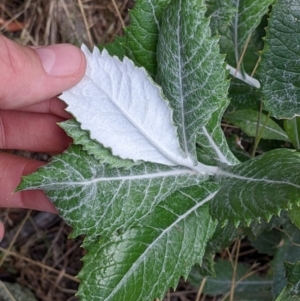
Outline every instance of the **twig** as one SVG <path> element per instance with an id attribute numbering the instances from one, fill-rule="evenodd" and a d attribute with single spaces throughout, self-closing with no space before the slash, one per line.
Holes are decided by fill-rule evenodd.
<path id="1" fill-rule="evenodd" d="M 78 2 L 82 16 L 83 16 L 84 23 L 86 28 L 87 33 L 90 46 L 91 47 L 93 47 L 94 44 L 92 38 L 89 26 L 87 20 L 84 10 L 84 8 L 81 0 L 78 0 Z"/>
<path id="2" fill-rule="evenodd" d="M 262 111 L 262 103 L 261 101 L 260 108 L 260 109 L 258 117 L 256 132 L 256 134 L 254 146 L 251 156 L 253 158 L 255 156 L 256 150 L 261 139 L 262 134 L 266 126 L 267 122 L 269 118 L 269 112 L 268 114 L 260 130 L 259 131 L 261 117 Z"/>
<path id="3" fill-rule="evenodd" d="M 29 258 L 25 257 L 21 255 L 5 249 L 0 247 L 0 251 L 4 253 L 6 256 L 7 257 L 9 255 L 16 257 L 17 259 L 21 259 L 28 262 L 32 264 L 48 270 L 54 273 L 59 275 L 62 272 L 41 263 L 33 260 Z M 68 274 L 64 274 L 63 276 L 75 282 L 80 283 L 80 280 Z"/>
<path id="4" fill-rule="evenodd" d="M 285 230 L 275 227 L 275 229 L 285 234 L 293 245 L 299 247 L 300 247 L 300 244 L 294 242 L 292 238 Z"/>
<path id="5" fill-rule="evenodd" d="M 125 24 L 120 12 L 118 7 L 115 1 L 116 0 L 112 0 L 113 5 L 115 9 L 119 19 L 121 23 L 123 28 L 125 27 Z"/>
<path id="6" fill-rule="evenodd" d="M 195 301 L 200 301 L 200 298 L 206 282 L 207 278 L 203 278 L 203 279 L 199 288 L 197 294 Z"/>
<path id="7" fill-rule="evenodd" d="M 240 243 L 241 243 L 240 239 L 238 239 L 236 244 L 237 246 L 236 250 L 234 266 L 232 278 L 230 293 L 230 301 L 233 301 L 234 299 L 235 282 L 236 276 L 237 267 L 239 254 L 240 248 Z"/>
<path id="8" fill-rule="evenodd" d="M 252 35 L 252 32 L 247 39 L 242 51 L 241 55 L 238 61 L 236 69 L 238 71 L 240 71 L 240 67 L 244 57 L 246 51 Z"/>
<path id="9" fill-rule="evenodd" d="M 29 217 L 31 213 L 31 210 L 29 210 L 26 215 L 24 219 L 22 221 L 20 225 L 13 238 L 8 247 L 8 250 L 6 251 L 10 251 L 15 242 L 21 231 L 25 223 Z M 1 259 L 0 264 L 0 266 L 2 266 L 7 256 L 7 253 L 4 253 L 4 255 Z"/>

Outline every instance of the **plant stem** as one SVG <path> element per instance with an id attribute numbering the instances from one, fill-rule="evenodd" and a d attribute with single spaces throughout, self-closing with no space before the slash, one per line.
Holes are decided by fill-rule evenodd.
<path id="1" fill-rule="evenodd" d="M 257 126 L 257 130 L 256 134 L 255 141 L 253 149 L 251 156 L 252 158 L 255 157 L 256 150 L 261 139 L 262 134 L 266 126 L 270 114 L 268 112 L 268 114 L 261 128 L 262 129 L 258 129 L 260 128 L 260 122 L 262 111 L 262 102 L 261 102 L 259 114 L 258 119 Z"/>
<path id="2" fill-rule="evenodd" d="M 198 162 L 197 166 L 195 166 L 194 170 L 201 174 L 206 174 L 216 176 L 219 171 L 219 167 L 215 166 L 211 166 L 203 164 L 199 162 Z"/>
<path id="3" fill-rule="evenodd" d="M 245 73 L 244 75 L 239 71 L 235 68 L 227 64 L 226 67 L 227 70 L 229 70 L 230 74 L 236 78 L 237 78 L 254 87 L 259 89 L 260 88 L 260 84 L 259 81 Z"/>

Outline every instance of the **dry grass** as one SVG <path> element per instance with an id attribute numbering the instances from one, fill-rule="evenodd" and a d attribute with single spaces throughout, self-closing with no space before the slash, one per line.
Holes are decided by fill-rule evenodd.
<path id="1" fill-rule="evenodd" d="M 74 295 L 77 290 L 79 282 L 75 277 L 80 270 L 82 265 L 80 260 L 84 255 L 84 250 L 80 248 L 82 237 L 72 240 L 68 239 L 71 230 L 59 217 L 49 214 L 14 209 L 1 211 L 0 220 L 5 222 L 7 232 L 5 238 L 0 247 L 0 280 L 19 283 L 32 290 L 40 301 L 73 301 L 78 300 Z M 88 45 L 109 43 L 113 40 L 114 36 L 122 34 L 122 26 L 128 24 L 128 9 L 133 6 L 133 0 L 0 0 L 0 33 L 24 45 L 45 45 L 64 42 L 80 45 L 82 42 Z M 164 301 L 213 300 L 201 294 L 201 285 L 199 292 L 185 282 L 181 281 L 176 292 L 169 291 Z M 47 161 L 48 156 L 44 154 L 23 153 L 24 155 Z"/>
<path id="2" fill-rule="evenodd" d="M 95 0 L 1 0 L 0 5 L 0 31 L 12 38 L 25 45 L 47 45 L 56 43 L 67 42 L 79 45 L 83 42 L 89 45 L 108 43 L 117 35 L 122 34 L 122 24 L 128 24 L 128 9 L 133 6 L 133 0 L 103 0 L 99 1 Z"/>

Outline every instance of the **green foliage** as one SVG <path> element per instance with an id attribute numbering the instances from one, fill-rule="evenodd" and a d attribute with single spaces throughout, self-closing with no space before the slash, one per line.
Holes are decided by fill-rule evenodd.
<path id="1" fill-rule="evenodd" d="M 130 13 L 130 25 L 125 31 L 126 42 L 124 46 L 126 54 L 137 66 L 142 66 L 154 77 L 155 77 L 157 70 L 156 50 L 162 16 L 163 13 L 170 0 L 137 0 L 135 7 Z"/>
<path id="2" fill-rule="evenodd" d="M 295 117 L 291 119 L 285 119 L 284 122 L 284 128 L 287 134 L 295 149 L 298 150 L 300 149 L 300 119 L 299 117 Z"/>
<path id="3" fill-rule="evenodd" d="M 284 130 L 274 121 L 264 114 L 258 112 L 254 110 L 249 109 L 247 110 L 240 110 L 228 113 L 224 115 L 224 119 L 230 123 L 241 128 L 243 132 L 250 136 L 255 137 L 258 131 L 260 138 L 265 139 L 286 141 L 290 141 L 288 136 Z"/>
<path id="4" fill-rule="evenodd" d="M 251 273 L 252 271 L 246 266 L 242 264 L 238 264 L 236 268 L 236 275 L 235 280 L 236 282 L 234 300 L 239 301 L 255 301 L 259 300 L 270 301 L 272 300 L 272 295 L 270 291 L 272 284 L 272 279 L 270 276 L 264 277 L 259 276 L 258 273 Z M 210 276 L 204 276 L 200 274 L 196 268 L 192 269 L 191 273 L 188 279 L 193 286 L 198 287 L 205 278 L 205 284 L 203 289 L 203 293 L 212 296 L 225 295 L 230 291 L 234 270 L 232 264 L 228 261 L 219 260 L 221 261 L 216 262 L 215 267 L 216 277 Z"/>
<path id="5" fill-rule="evenodd" d="M 200 1 L 172 1 L 172 4 L 165 11 L 162 21 L 162 26 L 158 42 L 157 56 L 158 62 L 158 81 L 161 85 L 166 96 L 169 100 L 173 110 L 173 119 L 177 129 L 180 146 L 186 155 L 190 155 L 196 160 L 195 150 L 196 136 L 197 132 L 206 124 L 211 117 L 211 114 L 217 110 L 221 102 L 227 99 L 227 92 L 229 83 L 225 81 L 224 59 L 219 53 L 218 44 L 218 40 L 210 37 L 211 35 L 208 19 L 205 18 L 205 5 L 199 5 Z"/>
<path id="6" fill-rule="evenodd" d="M 78 294 L 81 301 L 151 301 L 157 298 L 162 299 L 169 287 L 176 288 L 179 278 L 187 278 L 193 265 L 197 264 L 188 279 L 197 286 L 206 278 L 203 292 L 213 296 L 219 294 L 226 295 L 231 289 L 234 270 L 230 262 L 214 261 L 215 254 L 230 246 L 235 239 L 246 237 L 258 251 L 273 256 L 271 266 L 273 274 L 262 276 L 256 273 L 244 277 L 250 269 L 239 262 L 236 267 L 235 300 L 298 300 L 300 224 L 300 192 L 299 117 L 282 121 L 274 119 L 299 115 L 298 101 L 299 25 L 299 3 L 294 0 L 263 1 L 211 0 L 137 0 L 134 8 L 130 13 L 131 23 L 125 30 L 125 36 L 117 39 L 99 54 L 97 48 L 91 53 L 83 47 L 88 63 L 87 73 L 81 82 L 60 96 L 67 104 L 67 109 L 75 118 L 59 124 L 73 140 L 73 144 L 63 154 L 53 157 L 50 163 L 23 179 L 17 190 L 32 189 L 43 189 L 67 223 L 73 227 L 72 237 L 85 234 L 83 247 L 87 250 L 79 276 L 81 283 Z M 262 87 L 253 84 L 260 49 L 264 48 L 258 72 Z M 221 126 L 227 127 L 225 121 L 233 124 L 237 129 L 223 131 Z M 271 8 L 271 16 L 267 25 L 267 13 Z M 232 70 L 230 79 L 226 68 Z M 263 41 L 265 29 L 268 37 Z M 238 74 L 240 79 L 231 78 Z"/>
<path id="7" fill-rule="evenodd" d="M 300 29 L 299 25 L 300 15 L 300 6 L 298 0 L 278 0 L 278 3 L 273 8 L 270 16 L 265 48 L 262 54 L 262 60 L 260 68 L 260 79 L 262 83 L 264 96 L 266 107 L 270 112 L 272 116 L 279 118 L 291 118 L 299 114 L 300 109 L 299 98 L 299 70 L 300 66 L 299 60 L 300 50 L 299 46 L 300 40 Z"/>
<path id="8" fill-rule="evenodd" d="M 282 209 L 287 209 L 294 203 L 299 203 L 300 174 L 297 172 L 300 162 L 300 154 L 296 151 L 285 149 L 274 150 L 238 165 L 234 166 L 226 166 L 219 172 L 220 182 L 220 188 L 216 196 L 211 202 L 211 214 L 222 223 L 228 220 L 237 225 L 241 222 L 245 222 L 249 225 L 252 220 L 263 218 L 269 220 L 272 215 L 278 215 Z M 276 189 L 268 189 L 271 187 L 276 187 Z"/>
<path id="9" fill-rule="evenodd" d="M 137 225 L 120 231 L 115 235 L 99 238 L 100 248 L 94 242 L 86 241 L 83 246 L 88 250 L 88 254 L 83 259 L 85 267 L 79 275 L 79 279 L 84 279 L 88 285 L 81 286 L 79 293 L 83 300 L 97 300 L 154 300 L 155 297 L 162 298 L 168 287 L 176 288 L 179 276 L 187 277 L 193 263 L 200 262 L 205 250 L 205 243 L 212 235 L 215 225 L 208 213 L 208 205 L 202 205 L 209 201 L 211 192 L 216 190 L 216 183 L 206 183 L 200 190 L 196 190 L 192 187 L 178 191 L 168 197 L 147 216 L 141 219 Z"/>
<path id="10" fill-rule="evenodd" d="M 281 226 L 282 238 L 282 242 L 277 246 L 278 250 L 275 255 L 271 263 L 271 267 L 273 271 L 273 279 L 274 277 L 273 286 L 273 293 L 275 297 L 276 297 L 282 294 L 283 290 L 285 297 L 288 289 L 287 286 L 289 281 L 287 277 L 285 266 L 285 262 L 293 263 L 294 264 L 300 261 L 300 233 L 298 228 L 288 222 Z M 299 276 L 297 280 L 293 279 L 292 282 L 295 283 L 299 280 Z M 286 300 L 282 298 L 277 300 Z"/>

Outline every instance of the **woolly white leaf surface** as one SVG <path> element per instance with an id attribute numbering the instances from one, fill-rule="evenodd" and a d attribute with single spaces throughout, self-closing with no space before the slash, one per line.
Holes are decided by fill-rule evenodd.
<path id="1" fill-rule="evenodd" d="M 82 129 L 90 131 L 90 137 L 111 149 L 113 154 L 125 159 L 150 161 L 167 165 L 192 165 L 184 158 L 180 149 L 175 128 L 172 122 L 172 112 L 168 105 L 167 101 L 163 98 L 161 89 L 153 83 L 144 68 L 136 68 L 131 61 L 125 57 L 122 63 L 117 57 L 111 57 L 104 49 L 101 54 L 96 47 L 91 54 L 85 46 L 81 47 L 87 58 L 87 72 L 80 83 L 62 94 L 60 98 L 68 104 L 67 111 L 74 115 L 81 124 Z"/>

